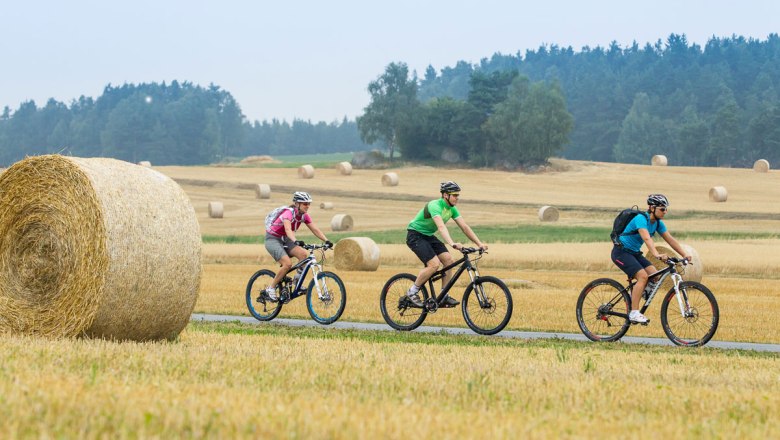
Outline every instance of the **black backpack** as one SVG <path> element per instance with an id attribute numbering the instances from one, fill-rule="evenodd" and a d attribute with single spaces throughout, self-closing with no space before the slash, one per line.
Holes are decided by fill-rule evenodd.
<path id="1" fill-rule="evenodd" d="M 625 235 L 631 235 L 638 234 L 638 230 L 624 232 L 625 229 L 630 222 L 638 215 L 647 215 L 635 205 L 631 208 L 622 210 L 614 219 L 613 226 L 610 237 L 614 245 L 622 248 L 622 243 L 620 242 L 619 237 Z"/>

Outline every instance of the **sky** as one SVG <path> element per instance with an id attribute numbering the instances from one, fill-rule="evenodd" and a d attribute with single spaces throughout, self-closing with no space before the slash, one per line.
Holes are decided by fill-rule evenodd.
<path id="1" fill-rule="evenodd" d="M 496 53 L 517 54 L 551 44 L 580 51 L 582 47 L 608 46 L 613 40 L 623 47 L 666 39 L 671 34 L 685 34 L 689 42 L 704 45 L 709 38 L 737 36 L 765 40 L 770 33 L 780 33 L 780 0 L 668 0 L 642 1 L 620 0 L 469 1 L 455 0 L 299 0 L 295 1 L 179 0 L 0 0 L 0 106 L 16 110 L 23 101 L 34 100 L 40 108 L 51 98 L 67 104 L 81 96 L 98 98 L 107 84 L 189 82 L 204 86 L 215 84 L 233 95 L 248 120 L 295 119 L 331 122 L 359 116 L 370 99 L 366 88 L 392 62 L 404 62 L 421 77 L 430 64 L 437 72 L 462 60 L 473 64 Z"/>

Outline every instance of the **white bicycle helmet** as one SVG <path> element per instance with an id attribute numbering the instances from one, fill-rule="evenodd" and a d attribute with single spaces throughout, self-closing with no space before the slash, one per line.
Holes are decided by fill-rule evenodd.
<path id="1" fill-rule="evenodd" d="M 302 203 L 300 202 L 307 203 L 305 202 L 311 203 L 313 200 L 309 193 L 300 191 L 299 192 L 295 192 L 292 199 L 293 203 Z"/>

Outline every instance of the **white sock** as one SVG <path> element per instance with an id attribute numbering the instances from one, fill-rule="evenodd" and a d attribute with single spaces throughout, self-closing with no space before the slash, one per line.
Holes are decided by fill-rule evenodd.
<path id="1" fill-rule="evenodd" d="M 413 285 L 410 289 L 411 292 L 413 293 L 417 293 L 420 289 L 421 288 L 416 285 L 417 284 L 413 284 Z"/>

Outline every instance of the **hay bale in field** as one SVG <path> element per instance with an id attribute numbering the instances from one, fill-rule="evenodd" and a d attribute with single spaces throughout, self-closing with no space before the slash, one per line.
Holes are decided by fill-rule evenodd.
<path id="1" fill-rule="evenodd" d="M 324 202 L 320 203 L 320 208 L 326 210 L 330 210 L 334 208 L 334 203 L 330 202 Z"/>
<path id="2" fill-rule="evenodd" d="M 265 155 L 255 155 L 253 156 L 249 156 L 241 160 L 240 163 L 245 164 L 257 164 L 274 163 L 278 163 L 281 161 L 274 160 L 271 156 Z"/>
<path id="3" fill-rule="evenodd" d="M 175 338 L 187 324 L 197 299 L 201 276 L 201 240 L 198 222 L 188 196 L 173 180 L 154 170 L 118 160 L 103 158 L 84 159 L 54 155 L 29 157 L 15 164 L 0 177 L 0 331 L 55 337 L 83 336 L 123 340 L 154 340 Z"/>
<path id="4" fill-rule="evenodd" d="M 149 168 L 153 167 L 152 166 L 150 162 L 151 161 L 142 161 L 138 162 L 138 165 Z"/>
<path id="5" fill-rule="evenodd" d="M 269 199 L 271 195 L 271 190 L 270 185 L 266 184 L 256 184 L 255 189 L 256 198 L 259 199 Z"/>
<path id="6" fill-rule="evenodd" d="M 314 177 L 314 169 L 312 165 L 304 165 L 298 168 L 298 176 L 299 178 L 310 179 Z"/>
<path id="7" fill-rule="evenodd" d="M 351 175 L 352 173 L 352 164 L 349 162 L 341 162 L 337 165 L 337 169 L 341 175 Z"/>
<path id="8" fill-rule="evenodd" d="M 545 222 L 556 222 L 559 218 L 559 213 L 556 207 L 548 206 L 542 206 L 539 211 L 538 214 L 540 221 Z"/>
<path id="9" fill-rule="evenodd" d="M 210 218 L 223 218 L 224 211 L 224 207 L 222 202 L 217 201 L 213 201 L 208 203 L 208 214 Z"/>
<path id="10" fill-rule="evenodd" d="M 754 162 L 753 169 L 754 171 L 759 172 L 765 173 L 769 171 L 770 169 L 770 165 L 768 161 L 764 159 L 760 159 Z"/>
<path id="11" fill-rule="evenodd" d="M 684 266 L 678 266 L 678 270 L 684 280 L 700 282 L 702 279 L 704 271 L 704 267 L 697 251 L 692 247 L 683 243 L 679 243 L 683 248 L 692 258 L 692 264 Z M 651 254 L 649 249 L 644 256 L 659 270 L 666 268 L 666 264 L 655 258 Z M 657 244 L 656 248 L 660 253 L 671 256 L 682 257 L 670 248 Z M 673 287 L 671 278 L 667 278 L 659 292 L 664 294 Z"/>
<path id="12" fill-rule="evenodd" d="M 353 226 L 353 220 L 351 216 L 347 214 L 336 214 L 331 221 L 331 227 L 333 231 L 345 231 L 352 230 Z"/>
<path id="13" fill-rule="evenodd" d="M 722 186 L 716 186 L 709 189 L 709 200 L 715 202 L 727 202 L 728 194 L 726 188 Z"/>
<path id="14" fill-rule="evenodd" d="M 387 173 L 386 173 L 382 176 L 381 181 L 383 186 L 397 186 L 399 182 L 399 178 L 396 172 L 389 172 Z"/>
<path id="15" fill-rule="evenodd" d="M 651 160 L 651 165 L 654 166 L 667 166 L 668 162 L 667 157 L 664 155 L 654 155 Z"/>
<path id="16" fill-rule="evenodd" d="M 335 263 L 336 268 L 342 270 L 367 271 L 377 271 L 380 261 L 380 250 L 377 244 L 371 239 L 367 237 L 351 237 L 339 240 L 334 247 Z"/>

